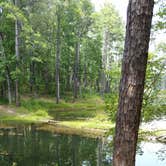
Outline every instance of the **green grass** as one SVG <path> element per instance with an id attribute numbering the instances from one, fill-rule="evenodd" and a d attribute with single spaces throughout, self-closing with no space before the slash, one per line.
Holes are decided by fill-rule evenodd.
<path id="1" fill-rule="evenodd" d="M 92 130 L 91 133 L 96 133 L 97 135 L 106 131 L 113 131 L 114 127 L 114 122 L 111 121 L 108 115 L 104 110 L 105 108 L 105 104 L 103 100 L 98 96 L 91 96 L 83 99 L 79 99 L 75 102 L 66 102 L 61 100 L 59 104 L 55 104 L 55 98 L 48 97 L 46 98 L 42 97 L 37 99 L 26 97 L 22 98 L 20 108 L 13 105 L 7 105 L 5 100 L 0 102 L 0 122 L 5 123 L 15 124 L 36 123 L 46 122 L 54 120 L 53 122 L 60 127 L 58 130 L 66 132 L 65 127 L 69 129 L 67 132 L 77 134 L 85 134 L 88 130 Z M 145 139 L 151 137 L 156 137 L 159 135 L 163 134 L 163 131 L 148 132 L 146 131 L 140 131 L 139 135 L 141 139 Z M 51 129 L 55 129 L 54 125 Z M 48 129 L 48 126 L 45 128 Z M 99 132 L 96 130 L 100 130 Z"/>
<path id="2" fill-rule="evenodd" d="M 13 104 L 12 106 L 2 105 L 4 106 L 3 110 L 0 111 L 1 116 L 0 120 L 2 121 L 9 122 L 34 122 L 39 122 L 53 120 L 58 121 L 58 124 L 64 126 L 72 128 L 83 129 L 95 129 L 108 130 L 114 127 L 113 123 L 112 123 L 108 120 L 108 116 L 105 112 L 104 110 L 105 106 L 103 101 L 100 97 L 96 96 L 90 96 L 92 97 L 84 98 L 80 99 L 75 102 L 68 102 L 62 101 L 58 104 L 55 103 L 55 99 L 53 98 L 44 98 L 44 97 L 36 99 L 26 97 L 22 98 L 21 105 L 20 107 L 15 107 Z M 12 114 L 7 111 L 5 110 L 13 110 Z"/>

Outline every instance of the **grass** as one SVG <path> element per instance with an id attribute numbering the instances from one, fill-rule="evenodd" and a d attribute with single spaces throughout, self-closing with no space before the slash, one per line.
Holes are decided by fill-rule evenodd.
<path id="1" fill-rule="evenodd" d="M 37 99 L 27 97 L 23 97 L 21 103 L 21 107 L 16 107 L 13 105 L 7 105 L 5 101 L 0 101 L 0 122 L 4 123 L 9 123 L 16 124 L 20 123 L 23 124 L 27 123 L 31 123 L 52 122 L 42 128 L 45 130 L 51 129 L 51 131 L 61 132 L 73 134 L 86 135 L 86 133 L 90 133 L 92 135 L 99 135 L 108 131 L 113 131 L 114 127 L 114 123 L 110 121 L 108 114 L 104 111 L 105 107 L 104 101 L 98 96 L 93 96 L 81 99 L 80 99 L 75 102 L 68 102 L 61 100 L 59 104 L 55 104 L 55 99 L 50 97 L 41 97 Z M 139 135 L 141 139 L 145 139 L 151 137 L 156 137 L 162 134 L 161 131 L 149 132 L 140 130 Z"/>
<path id="2" fill-rule="evenodd" d="M 58 125 L 74 129 L 79 129 L 83 130 L 90 129 L 104 130 L 103 131 L 108 130 L 114 127 L 113 123 L 112 123 L 108 120 L 108 116 L 105 112 L 104 110 L 105 106 L 103 101 L 100 97 L 96 96 L 92 96 L 85 99 L 80 99 L 73 103 L 74 102 L 68 102 L 62 101 L 58 104 L 55 103 L 55 99 L 47 97 L 47 98 L 41 97 L 43 98 L 34 99 L 26 97 L 22 98 L 21 105 L 20 107 L 16 107 L 13 105 L 9 106 L 5 104 L 1 105 L 0 106 L 0 119 L 2 122 L 25 123 L 29 123 L 34 122 L 34 123 L 51 121 L 55 121 Z"/>

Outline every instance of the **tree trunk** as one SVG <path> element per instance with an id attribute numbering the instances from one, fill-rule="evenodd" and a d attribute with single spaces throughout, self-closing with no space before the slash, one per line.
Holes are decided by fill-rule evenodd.
<path id="1" fill-rule="evenodd" d="M 11 87 L 10 74 L 9 69 L 10 68 L 6 67 L 6 77 L 7 81 L 8 93 L 8 101 L 10 105 L 12 102 L 12 98 Z"/>
<path id="2" fill-rule="evenodd" d="M 79 56 L 80 52 L 80 44 L 78 40 L 76 43 L 76 51 L 75 56 L 74 71 L 74 98 L 75 100 L 78 96 L 79 84 L 79 77 L 78 79 L 79 75 L 79 58 L 80 54 Z"/>
<path id="3" fill-rule="evenodd" d="M 47 63 L 44 71 L 45 73 L 44 72 L 45 86 L 45 93 L 48 94 L 49 94 L 49 88 L 50 90 L 49 85 L 49 81 L 51 81 L 51 79 L 49 75 L 48 65 Z"/>
<path id="4" fill-rule="evenodd" d="M 58 12 L 60 12 L 59 10 L 57 13 L 57 25 L 56 40 L 56 101 L 57 105 L 59 103 L 60 95 L 60 91 L 59 76 L 60 61 L 60 16 Z"/>
<path id="5" fill-rule="evenodd" d="M 35 96 L 36 92 L 35 91 L 35 63 L 33 62 L 31 62 L 30 67 L 30 91 L 33 96 Z"/>
<path id="6" fill-rule="evenodd" d="M 87 66 L 88 65 L 84 64 L 84 72 L 83 81 L 84 83 L 83 84 L 85 89 L 87 86 Z M 85 58 L 85 60 L 86 60 L 86 59 Z M 85 63 L 86 63 L 86 62 L 85 61 Z"/>
<path id="7" fill-rule="evenodd" d="M 1 97 L 4 98 L 5 96 L 5 91 L 4 82 L 2 82 L 1 89 Z"/>
<path id="8" fill-rule="evenodd" d="M 110 52 L 109 43 L 109 34 L 108 29 L 107 27 L 104 31 L 103 36 L 103 41 L 102 56 L 102 65 L 101 80 L 101 86 L 102 84 L 101 92 L 102 94 L 107 93 L 111 92 L 110 91 L 109 74 L 107 73 L 110 69 L 110 55 L 109 50 Z"/>
<path id="9" fill-rule="evenodd" d="M 15 25 L 15 47 L 16 61 L 16 70 L 18 70 L 19 55 L 19 32 L 18 25 L 18 21 L 16 18 Z M 15 98 L 16 106 L 19 106 L 20 105 L 19 94 L 19 83 L 18 76 L 15 81 Z M 18 4 L 17 0 L 15 0 L 15 6 L 19 5 Z"/>
<path id="10" fill-rule="evenodd" d="M 127 26 L 125 42 L 125 47 L 123 59 L 122 70 L 122 77 L 120 85 L 119 105 L 118 110 L 116 122 L 116 126 L 114 143 L 113 166 L 134 166 L 135 164 L 136 147 L 138 135 L 142 103 L 144 87 L 144 83 L 147 63 L 148 52 L 150 33 L 152 16 L 153 14 L 153 10 L 154 0 L 130 0 L 128 5 Z"/>

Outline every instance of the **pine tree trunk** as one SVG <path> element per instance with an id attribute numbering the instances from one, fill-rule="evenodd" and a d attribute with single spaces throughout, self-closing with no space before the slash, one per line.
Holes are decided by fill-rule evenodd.
<path id="1" fill-rule="evenodd" d="M 127 26 L 125 42 L 125 47 L 123 59 L 122 70 L 122 77 L 120 85 L 119 105 L 118 110 L 116 122 L 116 128 L 114 142 L 113 166 L 134 166 L 135 164 L 136 147 L 137 143 L 138 134 L 140 119 L 142 103 L 144 87 L 144 83 L 147 63 L 148 52 L 150 33 L 152 16 L 153 14 L 153 10 L 154 0 L 129 0 L 127 20 Z"/>
<path id="2" fill-rule="evenodd" d="M 16 61 L 16 69 L 18 69 L 19 55 L 19 32 L 18 25 L 18 21 L 16 18 L 15 25 L 15 47 Z M 19 106 L 20 105 L 19 94 L 19 82 L 18 78 L 16 78 L 15 83 L 15 98 L 16 106 Z M 19 5 L 18 4 L 17 0 L 15 0 L 15 6 Z"/>
<path id="3" fill-rule="evenodd" d="M 59 103 L 60 95 L 60 89 L 59 76 L 59 72 L 60 68 L 59 70 L 60 64 L 60 16 L 61 15 L 57 14 L 57 25 L 56 40 L 56 101 L 57 105 Z"/>

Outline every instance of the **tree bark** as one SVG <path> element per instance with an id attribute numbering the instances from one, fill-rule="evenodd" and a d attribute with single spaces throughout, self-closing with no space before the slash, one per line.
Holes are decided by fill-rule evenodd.
<path id="1" fill-rule="evenodd" d="M 60 61 L 60 15 L 58 12 L 60 12 L 60 11 L 57 12 L 57 25 L 56 40 L 56 101 L 57 105 L 59 103 L 60 95 L 60 90 L 59 75 Z"/>
<path id="2" fill-rule="evenodd" d="M 19 36 L 18 21 L 16 17 L 15 26 L 15 48 L 16 62 L 16 69 L 18 69 L 19 55 Z M 19 106 L 20 105 L 19 94 L 19 81 L 18 76 L 15 81 L 15 98 L 16 106 Z M 15 6 L 18 6 L 18 2 L 19 1 L 15 0 Z"/>
<path id="3" fill-rule="evenodd" d="M 119 104 L 116 122 L 116 126 L 114 143 L 113 166 L 134 166 L 135 164 L 136 147 L 140 120 L 144 87 L 144 83 L 147 63 L 148 52 L 150 33 L 152 16 L 153 14 L 153 10 L 154 0 L 129 0 L 128 10 L 127 17 L 127 22 L 125 44 L 125 48 L 123 57 L 122 70 L 122 77 L 120 85 Z"/>

